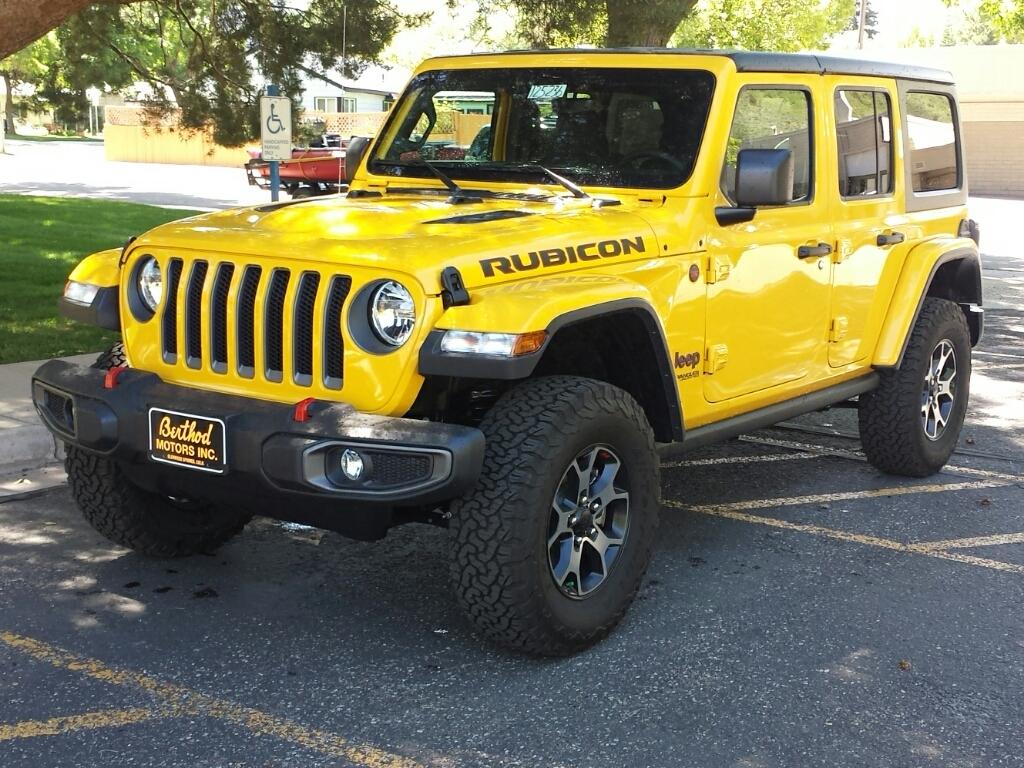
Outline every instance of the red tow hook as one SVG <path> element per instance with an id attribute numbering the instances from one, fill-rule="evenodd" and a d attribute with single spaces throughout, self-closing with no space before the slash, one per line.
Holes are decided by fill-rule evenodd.
<path id="1" fill-rule="evenodd" d="M 310 409 L 316 399 L 312 397 L 309 397 L 297 403 L 294 410 L 293 420 L 297 422 L 304 422 L 310 420 Z"/>
<path id="2" fill-rule="evenodd" d="M 116 366 L 106 370 L 104 381 L 104 388 L 109 390 L 114 389 L 117 385 L 118 379 L 122 373 L 128 369 L 126 366 Z"/>

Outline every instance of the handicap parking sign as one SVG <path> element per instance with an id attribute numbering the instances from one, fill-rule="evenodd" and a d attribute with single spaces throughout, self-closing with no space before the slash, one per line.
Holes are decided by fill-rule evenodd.
<path id="1" fill-rule="evenodd" d="M 262 159 L 266 161 L 277 161 L 291 159 L 292 144 L 291 100 L 286 97 L 278 97 L 262 96 L 260 102 L 260 113 L 262 148 Z"/>

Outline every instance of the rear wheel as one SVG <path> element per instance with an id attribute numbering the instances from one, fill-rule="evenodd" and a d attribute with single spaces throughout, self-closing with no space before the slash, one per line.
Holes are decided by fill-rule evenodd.
<path id="1" fill-rule="evenodd" d="M 464 611 L 477 630 L 503 646 L 540 655 L 571 655 L 603 638 L 619 622 L 634 597 L 651 556 L 660 502 L 659 468 L 652 431 L 640 406 L 627 392 L 604 383 L 579 377 L 559 376 L 526 381 L 503 396 L 480 424 L 487 438 L 483 471 L 475 489 L 453 505 L 450 528 L 453 582 Z"/>
<path id="2" fill-rule="evenodd" d="M 868 460 L 879 469 L 892 474 L 921 477 L 935 473 L 945 465 L 954 450 L 963 424 L 968 402 L 971 367 L 970 333 L 964 315 L 957 304 L 948 300 L 926 298 L 911 335 L 901 366 L 897 369 L 880 372 L 880 383 L 877 389 L 860 397 L 859 423 L 862 445 Z"/>
<path id="3" fill-rule="evenodd" d="M 183 499 L 175 499 L 141 489 L 127 478 L 113 460 L 68 444 L 65 463 L 71 493 L 86 520 L 100 533 L 115 543 L 154 557 L 179 557 L 209 551 L 217 548 L 242 530 L 251 516 L 239 510 L 219 508 L 209 504 Z M 100 355 L 92 367 L 102 369 L 127 365 L 123 344 L 119 342 Z"/>

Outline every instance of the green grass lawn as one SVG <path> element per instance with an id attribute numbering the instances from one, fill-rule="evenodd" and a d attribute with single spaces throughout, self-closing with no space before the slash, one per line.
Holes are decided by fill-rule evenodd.
<path id="1" fill-rule="evenodd" d="M 116 334 L 57 317 L 57 302 L 69 273 L 82 258 L 95 251 L 121 246 L 130 236 L 139 234 L 159 224 L 187 216 L 193 212 L 127 203 L 69 198 L 0 195 L 0 364 L 28 360 L 44 359 L 105 349 L 114 339 Z"/>

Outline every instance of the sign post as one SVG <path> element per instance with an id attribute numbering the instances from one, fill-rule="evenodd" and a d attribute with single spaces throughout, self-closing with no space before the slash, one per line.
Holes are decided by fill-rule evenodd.
<path id="1" fill-rule="evenodd" d="M 291 99 L 279 96 L 279 88 L 275 85 L 267 85 L 266 95 L 260 98 L 260 113 L 262 148 L 261 157 L 270 164 L 271 199 L 275 202 L 279 199 L 280 182 L 279 161 L 291 159 L 292 142 Z"/>

